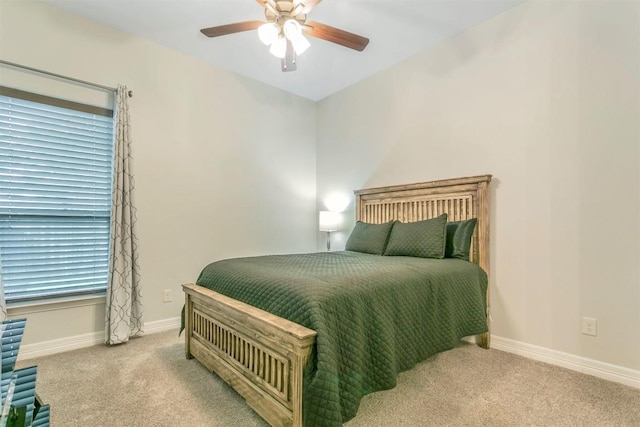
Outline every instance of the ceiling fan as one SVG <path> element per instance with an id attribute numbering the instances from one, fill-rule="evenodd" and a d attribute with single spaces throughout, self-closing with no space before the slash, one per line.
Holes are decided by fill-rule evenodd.
<path id="1" fill-rule="evenodd" d="M 294 71 L 297 67 L 297 56 L 303 53 L 310 45 L 304 34 L 344 46 L 361 52 L 369 44 L 369 39 L 331 26 L 307 20 L 307 14 L 322 0 L 256 0 L 265 10 L 266 21 L 254 20 L 235 23 L 201 29 L 201 33 L 208 37 L 215 37 L 257 29 L 260 40 L 266 45 L 270 46 L 270 53 L 281 59 L 282 71 Z"/>

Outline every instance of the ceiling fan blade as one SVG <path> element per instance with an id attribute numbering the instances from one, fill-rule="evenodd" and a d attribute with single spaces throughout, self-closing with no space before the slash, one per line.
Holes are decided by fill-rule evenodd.
<path id="1" fill-rule="evenodd" d="M 264 21 L 256 20 L 251 20 L 253 21 L 248 21 L 224 25 L 201 29 L 201 33 L 208 37 L 215 37 L 241 32 L 248 31 L 256 29 L 264 23 Z"/>
<path id="2" fill-rule="evenodd" d="M 308 14 L 316 5 L 322 1 L 323 0 L 299 0 L 293 3 L 297 4 L 301 4 L 304 6 L 300 13 Z"/>
<path id="3" fill-rule="evenodd" d="M 306 22 L 303 28 L 304 31 L 307 35 L 326 40 L 358 51 L 363 51 L 369 42 L 369 39 L 343 30 L 313 21 L 311 22 Z"/>

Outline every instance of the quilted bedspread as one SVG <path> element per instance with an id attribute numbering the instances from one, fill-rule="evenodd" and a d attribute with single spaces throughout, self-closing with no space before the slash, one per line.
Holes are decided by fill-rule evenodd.
<path id="1" fill-rule="evenodd" d="M 375 391 L 394 388 L 398 374 L 430 356 L 453 347 L 463 337 L 486 332 L 485 301 L 488 277 L 477 265 L 463 260 L 381 256 L 345 251 L 307 254 L 279 255 L 223 260 L 204 267 L 196 283 L 317 331 L 316 345 L 305 371 L 303 415 L 305 426 L 338 426 L 355 416 L 362 396 Z"/>

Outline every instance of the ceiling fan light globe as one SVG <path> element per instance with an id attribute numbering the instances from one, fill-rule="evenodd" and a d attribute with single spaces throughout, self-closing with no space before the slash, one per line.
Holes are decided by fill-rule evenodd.
<path id="1" fill-rule="evenodd" d="M 306 51 L 310 46 L 310 43 L 304 36 L 300 35 L 299 37 L 292 39 L 291 40 L 292 45 L 296 54 L 296 55 L 300 55 Z"/>
<path id="2" fill-rule="evenodd" d="M 279 33 L 279 29 L 275 23 L 265 23 L 258 28 L 258 36 L 262 43 L 266 45 L 270 45 L 276 41 L 278 37 Z"/>
<path id="3" fill-rule="evenodd" d="M 285 38 L 283 37 L 279 37 L 271 44 L 270 53 L 278 58 L 284 58 L 286 55 L 286 51 L 287 43 Z"/>
<path id="4" fill-rule="evenodd" d="M 301 37 L 302 33 L 302 29 L 300 25 L 296 20 L 292 19 L 287 19 L 283 25 L 283 30 L 284 34 L 289 40 L 293 40 L 299 37 Z"/>

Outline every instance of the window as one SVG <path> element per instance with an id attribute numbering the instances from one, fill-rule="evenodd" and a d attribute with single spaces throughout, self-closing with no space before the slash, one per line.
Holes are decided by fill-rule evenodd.
<path id="1" fill-rule="evenodd" d="M 6 303 L 104 292 L 107 285 L 109 262 L 110 224 L 114 124 L 113 111 L 6 88 L 0 86 L 0 256 Z"/>

